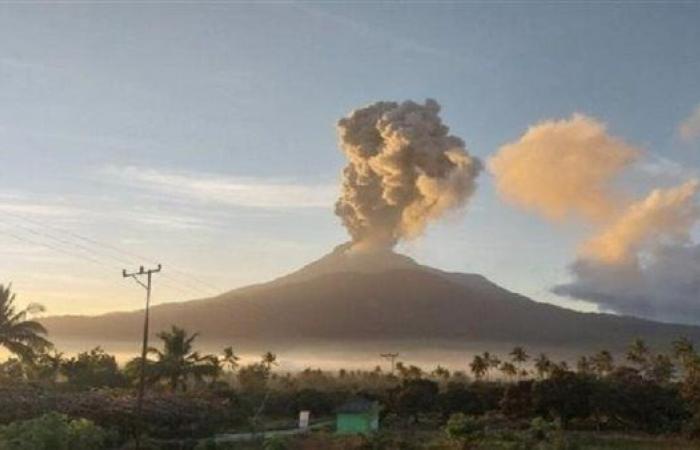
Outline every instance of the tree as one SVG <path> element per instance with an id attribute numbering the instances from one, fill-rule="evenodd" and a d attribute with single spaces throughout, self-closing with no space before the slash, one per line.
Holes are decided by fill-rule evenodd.
<path id="1" fill-rule="evenodd" d="M 512 380 L 518 373 L 518 371 L 516 367 L 513 363 L 509 362 L 503 362 L 500 367 L 501 372 L 510 380 Z"/>
<path id="2" fill-rule="evenodd" d="M 429 412 L 436 406 L 436 400 L 439 393 L 439 388 L 437 383 L 431 380 L 423 379 L 406 379 L 394 390 L 393 395 L 395 412 L 399 415 L 412 418 L 414 422 L 418 422 L 418 414 Z"/>
<path id="3" fill-rule="evenodd" d="M 225 367 L 227 365 L 230 371 L 235 372 L 236 368 L 238 367 L 238 363 L 240 359 L 234 352 L 232 347 L 228 347 L 224 348 L 223 352 L 223 356 L 221 359 Z"/>
<path id="4" fill-rule="evenodd" d="M 572 418 L 585 418 L 590 416 L 591 409 L 590 400 L 592 387 L 588 378 L 568 371 L 560 370 L 555 370 L 548 379 L 537 382 L 533 387 L 533 405 L 536 412 L 541 415 L 560 419 L 564 427 Z"/>
<path id="5" fill-rule="evenodd" d="M 30 315 L 45 311 L 40 304 L 31 304 L 25 309 L 17 310 L 15 303 L 16 295 L 11 292 L 11 284 L 6 287 L 0 284 L 0 346 L 4 347 L 10 352 L 25 360 L 32 360 L 38 351 L 43 351 L 53 345 L 44 337 L 47 333 L 46 329 L 38 322 L 27 319 Z"/>
<path id="6" fill-rule="evenodd" d="M 28 378 L 32 380 L 43 381 L 51 383 L 51 384 L 55 383 L 65 362 L 64 353 L 60 352 L 53 348 L 51 352 L 43 351 L 37 354 L 33 361 L 29 364 L 28 371 Z"/>
<path id="7" fill-rule="evenodd" d="M 470 365 L 470 369 L 473 374 L 477 380 L 481 380 L 486 373 L 488 369 L 488 365 L 484 358 L 480 355 L 475 355 Z"/>
<path id="8" fill-rule="evenodd" d="M 593 370 L 591 364 L 591 362 L 589 358 L 585 356 L 582 356 L 578 359 L 577 364 L 577 372 L 580 374 L 584 375 L 588 375 L 592 374 Z"/>
<path id="9" fill-rule="evenodd" d="M 432 374 L 434 377 L 445 380 L 449 379 L 450 375 L 450 371 L 442 366 L 438 365 L 433 371 Z"/>
<path id="10" fill-rule="evenodd" d="M 534 383 L 533 380 L 523 380 L 516 383 L 511 383 L 505 389 L 503 397 L 500 402 L 501 413 L 511 418 L 519 418 L 530 417 L 532 414 L 532 392 Z"/>
<path id="11" fill-rule="evenodd" d="M 515 346 L 511 352 L 510 351 L 511 360 L 516 366 L 520 375 L 523 372 L 522 365 L 529 360 L 530 356 L 527 353 L 524 348 L 520 346 Z"/>
<path id="12" fill-rule="evenodd" d="M 440 393 L 438 398 L 441 411 L 445 418 L 454 413 L 460 412 L 468 414 L 482 414 L 484 410 L 481 397 L 472 389 L 462 382 L 449 382 L 444 390 Z"/>
<path id="13" fill-rule="evenodd" d="M 662 354 L 657 354 L 649 363 L 649 367 L 646 376 L 656 383 L 659 384 L 667 384 L 672 380 L 675 369 L 673 362 L 669 356 Z"/>
<path id="14" fill-rule="evenodd" d="M 66 378 L 69 384 L 79 388 L 118 387 L 125 385 L 126 381 L 117 364 L 115 357 L 107 353 L 100 347 L 97 347 L 87 352 L 83 352 L 65 361 L 61 364 L 60 371 Z"/>
<path id="15" fill-rule="evenodd" d="M 274 353 L 267 351 L 262 357 L 262 364 L 266 366 L 268 370 L 272 371 L 271 370 L 273 366 L 277 365 L 277 357 Z"/>
<path id="16" fill-rule="evenodd" d="M 593 369 L 598 376 L 602 377 L 612 372 L 614 368 L 614 360 L 612 355 L 608 350 L 603 350 L 591 357 L 591 362 Z"/>
<path id="17" fill-rule="evenodd" d="M 537 372 L 539 378 L 542 379 L 549 375 L 551 372 L 553 367 L 553 363 L 545 353 L 540 353 L 536 359 L 534 363 L 536 372 Z"/>
<path id="18" fill-rule="evenodd" d="M 638 369 L 642 373 L 647 371 L 649 365 L 650 351 L 643 340 L 637 337 L 628 348 L 626 355 L 626 359 Z"/>
<path id="19" fill-rule="evenodd" d="M 490 352 L 484 352 L 482 356 L 487 365 L 487 374 L 486 372 L 487 378 L 491 369 L 498 369 L 500 362 L 501 362 L 499 358 L 495 355 L 490 354 Z"/>
<path id="20" fill-rule="evenodd" d="M 681 338 L 676 340 L 672 342 L 673 351 L 673 355 L 681 364 L 684 368 L 688 367 L 697 362 L 698 356 L 695 350 L 692 342 L 686 337 Z"/>
<path id="21" fill-rule="evenodd" d="M 193 350 L 193 343 L 198 336 L 198 332 L 188 336 L 187 331 L 176 326 L 172 326 L 170 331 L 164 331 L 157 334 L 163 344 L 163 351 L 151 347 L 148 352 L 156 355 L 156 360 L 151 366 L 150 372 L 155 380 L 165 379 L 173 392 L 180 388 L 186 391 L 188 379 L 193 378 L 200 380 L 206 376 L 216 376 L 216 368 L 211 361 L 211 355 L 201 356 Z"/>
<path id="22" fill-rule="evenodd" d="M 267 382 L 270 375 L 270 369 L 262 363 L 253 363 L 248 365 L 247 365 L 240 368 L 237 374 L 238 381 L 243 391 L 245 391 L 256 394 L 260 394 L 266 390 L 267 386 Z"/>

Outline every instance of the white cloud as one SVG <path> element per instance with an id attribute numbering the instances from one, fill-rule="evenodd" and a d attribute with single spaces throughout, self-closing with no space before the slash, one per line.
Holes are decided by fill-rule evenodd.
<path id="1" fill-rule="evenodd" d="M 109 166 L 100 170 L 100 177 L 134 188 L 157 192 L 165 195 L 181 197 L 202 202 L 217 203 L 243 207 L 276 209 L 299 208 L 330 208 L 337 197 L 337 186 L 324 184 L 307 184 L 281 180 L 244 177 L 230 177 L 209 173 L 161 170 L 132 166 L 119 167 Z"/>
<path id="2" fill-rule="evenodd" d="M 66 217 L 80 214 L 84 212 L 80 209 L 67 204 L 60 198 L 39 198 L 37 196 L 15 191 L 5 191 L 0 193 L 0 212 L 5 212 L 12 216 L 15 214 L 26 216 L 43 216 L 56 218 L 60 216 Z"/>
<path id="3" fill-rule="evenodd" d="M 696 178 L 700 177 L 700 173 L 697 168 L 691 167 L 671 159 L 660 156 L 650 152 L 646 152 L 645 155 L 647 158 L 637 163 L 634 168 L 640 172 L 656 179 L 661 178 L 665 178 L 672 180 Z"/>
<path id="4" fill-rule="evenodd" d="M 689 116 L 684 119 L 678 126 L 678 133 L 683 140 L 687 142 L 691 142 L 697 140 L 700 136 L 700 105 L 698 105 Z"/>

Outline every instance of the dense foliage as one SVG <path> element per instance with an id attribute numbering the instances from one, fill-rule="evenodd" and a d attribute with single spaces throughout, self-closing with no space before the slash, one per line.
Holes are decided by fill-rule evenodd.
<path id="1" fill-rule="evenodd" d="M 258 361 L 239 367 L 239 359 L 230 347 L 218 355 L 200 354 L 195 348 L 197 335 L 176 327 L 158 334 L 162 348 L 150 348 L 145 365 L 148 388 L 141 417 L 136 414 L 136 389 L 141 361 L 138 357 L 121 368 L 114 357 L 98 347 L 68 358 L 44 343 L 0 364 L 0 446 L 0 450 L 99 449 L 106 445 L 127 445 L 139 431 L 161 443 L 153 447 L 167 449 L 170 444 L 192 449 L 195 445 L 226 448 L 206 438 L 221 432 L 259 432 L 269 428 L 293 428 L 299 410 L 310 410 L 314 418 L 331 418 L 338 405 L 358 396 L 380 401 L 383 430 L 440 431 L 445 446 L 480 448 L 484 442 L 507 442 L 506 448 L 543 448 L 541 442 L 566 442 L 564 431 L 617 431 L 700 436 L 700 357 L 689 340 L 674 341 L 672 355 L 655 353 L 640 339 L 631 344 L 621 363 L 615 361 L 615 355 L 605 350 L 581 357 L 575 364 L 551 361 L 545 353 L 532 358 L 522 346 L 503 357 L 484 351 L 465 364 L 471 374 L 438 366 L 428 373 L 419 367 L 398 362 L 393 370 L 342 370 L 332 373 L 310 368 L 296 373 L 281 373 L 277 368 L 276 356 L 268 352 Z M 376 436 L 354 448 L 393 448 Z M 286 448 L 283 439 L 271 439 L 266 445 L 270 448 Z M 395 448 L 413 448 L 410 439 Z"/>
<path id="2" fill-rule="evenodd" d="M 106 449 L 112 442 L 113 437 L 104 429 L 85 419 L 69 419 L 67 416 L 55 413 L 50 413 L 34 419 L 14 422 L 8 425 L 0 427 L 0 450 L 97 450 Z"/>

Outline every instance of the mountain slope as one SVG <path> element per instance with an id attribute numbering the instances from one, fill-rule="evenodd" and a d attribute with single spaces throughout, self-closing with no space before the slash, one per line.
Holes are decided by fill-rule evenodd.
<path id="1" fill-rule="evenodd" d="M 547 344 L 577 347 L 626 343 L 635 337 L 642 336 L 651 342 L 667 342 L 681 335 L 700 339 L 700 328 L 654 322 L 606 314 L 587 314 L 536 302 L 501 288 L 480 275 L 448 273 L 419 265 L 407 257 L 391 253 L 351 255 L 341 248 L 296 272 L 268 283 L 238 289 L 211 299 L 158 305 L 152 308 L 152 330 L 159 330 L 174 324 L 200 331 L 204 339 L 254 339 L 285 342 L 308 339 L 355 341 L 396 339 L 417 340 L 517 342 L 524 344 Z M 42 321 L 53 335 L 68 337 L 113 340 L 135 340 L 141 331 L 142 311 L 135 311 L 91 317 L 70 316 L 47 318 Z"/>

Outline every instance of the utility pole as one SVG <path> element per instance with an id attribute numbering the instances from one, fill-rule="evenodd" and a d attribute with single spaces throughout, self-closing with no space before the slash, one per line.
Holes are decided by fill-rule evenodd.
<path id="1" fill-rule="evenodd" d="M 137 420 L 136 443 L 136 450 L 140 450 L 140 437 L 142 425 L 142 417 L 143 401 L 145 390 L 145 369 L 148 346 L 149 326 L 149 311 L 151 294 L 152 278 L 152 274 L 160 272 L 162 267 L 159 263 L 157 268 L 145 270 L 144 266 L 140 266 L 139 271 L 128 273 L 125 269 L 121 272 L 124 278 L 131 278 L 146 290 L 146 301 L 144 321 L 142 351 L 140 365 L 140 379 L 138 391 L 137 406 Z M 140 277 L 146 276 L 146 283 L 142 282 Z"/>
<path id="2" fill-rule="evenodd" d="M 390 361 L 391 365 L 391 375 L 394 375 L 395 369 L 395 361 L 396 359 L 399 355 L 399 353 L 383 353 L 379 355 L 382 358 Z"/>

